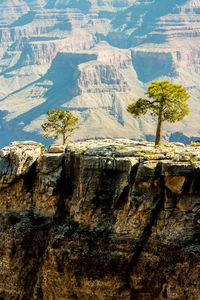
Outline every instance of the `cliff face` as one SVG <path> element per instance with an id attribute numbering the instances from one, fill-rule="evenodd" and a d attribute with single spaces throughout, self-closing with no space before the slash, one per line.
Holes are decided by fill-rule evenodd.
<path id="1" fill-rule="evenodd" d="M 52 146 L 46 153 L 41 145 L 33 142 L 15 143 L 1 150 L 0 155 L 1 188 L 0 193 L 0 297 L 5 300 L 16 299 L 123 299 L 199 299 L 200 238 L 199 234 L 200 224 L 200 191 L 199 187 L 200 169 L 200 151 L 198 145 L 189 146 L 170 144 L 155 149 L 151 143 L 135 143 L 128 140 L 103 140 L 98 142 L 93 141 L 69 145 L 65 153 L 63 147 Z"/>
<path id="2" fill-rule="evenodd" d="M 53 108 L 67 107 L 80 118 L 81 126 L 78 134 L 73 139 L 120 137 L 143 139 L 147 137 L 152 139 L 155 131 L 155 120 L 149 117 L 138 120 L 133 120 L 126 110 L 127 104 L 136 99 L 143 96 L 151 80 L 161 80 L 166 79 L 184 86 L 191 96 L 190 105 L 191 114 L 180 123 L 177 129 L 179 135 L 184 140 L 188 137 L 193 136 L 195 141 L 199 134 L 200 93 L 199 86 L 199 20 L 200 1 L 194 0 L 171 0 L 167 2 L 163 0 L 141 1 L 132 0 L 126 1 L 117 0 L 111 1 L 98 0 L 73 1 L 1 0 L 0 5 L 0 115 L 1 137 L 0 148 L 14 140 L 33 138 L 45 143 L 41 136 L 41 123 L 45 120 L 46 112 Z M 167 141 L 174 131 L 174 126 L 167 123 L 163 130 L 163 134 Z"/>

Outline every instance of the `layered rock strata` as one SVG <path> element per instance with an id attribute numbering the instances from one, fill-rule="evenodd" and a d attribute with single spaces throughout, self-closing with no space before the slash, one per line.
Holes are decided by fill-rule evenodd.
<path id="1" fill-rule="evenodd" d="M 167 1 L 155 0 L 142 1 L 138 0 L 80 0 L 48 0 L 0 0 L 0 129 L 1 135 L 0 148 L 14 140 L 23 139 L 37 139 L 43 143 L 47 143 L 41 136 L 41 125 L 45 119 L 47 111 L 53 108 L 63 108 L 70 109 L 80 120 L 81 125 L 78 134 L 73 136 L 73 140 L 93 138 L 124 137 L 134 139 L 153 140 L 156 124 L 156 120 L 149 115 L 141 119 L 132 119 L 126 110 L 129 103 L 143 96 L 152 80 L 161 80 L 165 79 L 181 85 L 186 88 L 190 96 L 189 105 L 191 114 L 178 124 L 174 139 L 174 124 L 166 123 L 163 129 L 164 138 L 171 141 L 176 140 L 178 135 L 182 142 L 198 139 L 200 132 L 199 124 L 200 104 L 199 98 L 200 92 L 199 86 L 200 54 L 199 39 L 200 33 L 199 0 L 171 0 Z"/>
<path id="2" fill-rule="evenodd" d="M 0 299 L 8 300 L 13 299 L 81 299 L 118 300 L 153 299 L 199 299 L 200 245 L 200 147 L 198 143 L 186 147 L 181 143 L 163 145 L 157 148 L 151 143 L 134 142 L 129 140 L 102 140 L 71 144 L 67 148 L 54 145 L 46 152 L 40 144 L 33 142 L 16 142 L 2 149 L 0 153 L 0 284 Z"/>

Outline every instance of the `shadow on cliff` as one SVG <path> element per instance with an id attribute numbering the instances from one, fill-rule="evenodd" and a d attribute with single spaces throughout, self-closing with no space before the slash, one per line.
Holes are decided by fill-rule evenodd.
<path id="1" fill-rule="evenodd" d="M 135 31 L 130 36 L 129 40 L 131 44 L 133 43 L 134 45 L 134 38 L 137 36 L 141 36 L 146 35 L 153 31 L 155 29 L 156 21 L 159 18 L 166 15 L 171 13 L 172 14 L 176 12 L 177 10 L 177 6 L 185 4 L 188 0 L 175 0 L 177 1 L 171 0 L 167 0 L 169 1 L 163 0 L 155 0 L 154 2 L 150 2 L 148 8 L 148 9 L 143 19 L 142 25 Z M 140 1 L 141 3 L 144 1 Z"/>
<path id="2" fill-rule="evenodd" d="M 46 5 L 45 8 L 47 9 L 51 9 L 55 8 L 57 9 L 74 8 L 78 8 L 83 14 L 87 14 L 89 11 L 91 7 L 91 2 L 87 0 L 67 0 L 63 1 L 49 0 Z"/>
<path id="3" fill-rule="evenodd" d="M 176 142 L 180 142 L 186 145 L 192 144 L 190 143 L 192 142 L 199 142 L 200 140 L 200 135 L 199 137 L 191 136 L 189 137 L 180 132 L 173 132 L 175 133 L 171 133 L 169 137 L 169 142 L 171 143 Z M 151 142 L 155 142 L 155 135 L 149 134 L 145 135 L 145 137 L 146 141 Z"/>
<path id="4" fill-rule="evenodd" d="M 179 132 L 175 132 L 170 135 L 169 142 L 181 142 L 185 144 L 186 145 L 191 144 L 191 142 L 199 142 L 200 140 L 200 136 L 191 136 L 189 137 L 184 135 L 183 133 Z"/>
<path id="5" fill-rule="evenodd" d="M 80 94 L 81 92 L 77 85 L 77 81 L 79 77 L 80 73 L 78 66 L 83 63 L 93 60 L 97 59 L 97 55 L 66 53 L 58 53 L 56 57 L 53 61 L 50 68 L 45 75 L 41 78 L 12 93 L 11 95 L 16 94 L 25 89 L 31 86 L 35 86 L 42 87 L 48 89 L 44 95 L 44 98 L 47 98 L 45 102 L 22 114 L 8 122 L 6 122 L 2 119 L 7 115 L 7 111 L 1 112 L 1 118 L 0 122 L 1 126 L 1 132 L 5 137 L 6 142 L 8 143 L 14 140 L 20 140 L 33 138 L 37 140 L 41 141 L 41 137 L 41 135 L 35 133 L 27 132 L 23 132 L 23 127 L 31 123 L 31 121 L 36 119 L 40 116 L 47 113 L 48 110 L 59 108 L 63 104 L 70 100 L 75 96 Z M 0 140 L 0 145 L 1 147 L 5 145 L 5 143 L 1 144 Z M 45 145 L 45 140 L 42 141 Z M 19 125 L 23 123 L 23 126 Z M 1 100 L 5 100 L 5 98 Z"/>
<path id="6" fill-rule="evenodd" d="M 121 38 L 118 42 L 117 39 L 119 32 L 114 32 L 109 34 L 105 39 L 114 46 L 121 48 L 127 48 L 138 45 L 144 43 L 161 43 L 165 42 L 165 38 L 162 34 L 162 31 L 158 32 L 157 35 L 151 35 L 150 33 L 156 29 L 156 23 L 157 19 L 170 13 L 172 14 L 177 12 L 177 6 L 185 4 L 188 0 L 167 0 L 169 1 L 164 0 L 144 1 L 140 0 L 135 3 L 130 7 L 117 13 L 116 15 L 108 15 L 112 20 L 112 24 L 114 29 L 121 28 L 125 28 L 119 33 L 123 35 L 123 43 L 121 42 Z M 135 28 L 131 35 L 126 34 L 127 30 Z"/>
<path id="7" fill-rule="evenodd" d="M 145 83 L 154 80 L 159 77 L 162 76 L 176 77 L 177 75 L 173 60 L 171 53 L 146 52 L 138 51 L 131 51 L 131 54 L 132 64 L 137 74 L 139 80 Z"/>
<path id="8" fill-rule="evenodd" d="M 23 26 L 29 24 L 33 21 L 36 14 L 36 12 L 34 11 L 29 11 L 25 14 L 24 14 L 21 16 L 8 27 L 14 27 Z"/>
<path id="9" fill-rule="evenodd" d="M 53 108 L 59 108 L 61 105 L 70 100 L 75 96 L 80 94 L 81 92 L 77 85 L 77 81 L 79 77 L 80 73 L 78 66 L 79 65 L 86 62 L 97 59 L 96 55 L 83 54 L 63 53 L 58 53 L 56 57 L 53 61 L 51 66 L 45 75 L 40 79 L 34 82 L 34 85 L 41 87 L 48 88 L 47 92 L 44 94 L 44 98 L 47 100 L 43 103 L 14 119 L 13 123 L 24 122 L 26 126 L 31 120 L 35 119 Z M 51 81 L 51 85 L 47 84 Z"/>
<path id="10" fill-rule="evenodd" d="M 40 135 L 35 132 L 27 132 L 23 130 L 23 125 L 18 123 L 18 124 L 13 125 L 13 123 L 12 122 L 8 122 L 3 118 L 7 115 L 7 111 L 0 111 L 0 131 L 1 135 L 0 140 L 0 148 L 4 147 L 10 144 L 11 142 L 16 141 L 33 140 L 41 143 L 45 146 L 48 147 L 53 141 L 53 139 L 51 139 L 47 140 Z"/>
<path id="11" fill-rule="evenodd" d="M 33 22 L 35 18 L 36 16 L 37 18 L 37 12 L 35 11 L 29 11 L 25 14 L 24 14 L 21 16 L 15 21 L 10 25 L 8 27 L 12 28 L 13 27 L 18 27 L 27 25 Z M 52 30 L 59 29 L 64 31 L 67 30 L 72 30 L 72 26 L 69 20 L 63 20 L 65 21 L 59 20 L 58 21 L 52 28 Z M 36 39 L 39 40 L 40 38 L 40 37 Z M 48 30 L 49 32 L 49 29 Z"/>

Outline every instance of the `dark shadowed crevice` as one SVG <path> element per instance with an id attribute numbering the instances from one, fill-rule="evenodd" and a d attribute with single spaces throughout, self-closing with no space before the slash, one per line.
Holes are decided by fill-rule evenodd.
<path id="1" fill-rule="evenodd" d="M 151 234 L 152 228 L 155 224 L 158 218 L 159 212 L 163 209 L 165 197 L 164 190 L 165 185 L 164 181 L 164 177 L 160 175 L 161 171 L 161 164 L 158 164 L 156 168 L 155 175 L 155 179 L 160 177 L 160 190 L 161 192 L 159 198 L 155 197 L 154 202 L 158 202 L 157 203 L 155 207 L 152 211 L 151 218 L 150 222 L 147 225 L 143 233 L 143 238 L 138 242 L 137 246 L 135 246 L 136 251 L 132 258 L 130 260 L 127 270 L 127 284 L 129 288 L 131 291 L 131 296 L 130 300 L 134 300 L 137 294 L 137 291 L 132 289 L 131 286 L 131 281 L 130 281 L 132 270 L 134 269 L 134 265 L 148 240 Z"/>
<path id="2" fill-rule="evenodd" d="M 36 176 L 36 170 L 37 162 L 35 161 L 32 165 L 29 171 L 26 175 L 25 177 L 24 175 L 24 183 L 27 190 L 28 191 L 32 193 L 33 191 L 34 184 Z"/>
<path id="3" fill-rule="evenodd" d="M 71 181 L 68 181 L 69 177 L 66 170 L 64 160 L 65 160 L 65 156 L 64 155 L 62 164 L 63 168 L 61 174 L 60 179 L 57 184 L 57 193 L 61 194 L 60 195 L 60 198 L 58 203 L 57 204 L 57 208 L 53 221 L 53 227 L 57 227 L 58 226 L 64 222 L 68 213 L 66 205 L 65 200 L 70 193 L 70 196 L 73 192 L 73 188 L 71 186 Z"/>
<path id="4" fill-rule="evenodd" d="M 118 209 L 126 203 L 128 199 L 130 193 L 130 189 L 134 182 L 137 172 L 139 164 L 138 162 L 137 164 L 133 166 L 129 177 L 128 184 L 129 185 L 125 186 L 122 192 L 116 202 L 115 205 L 114 209 Z"/>

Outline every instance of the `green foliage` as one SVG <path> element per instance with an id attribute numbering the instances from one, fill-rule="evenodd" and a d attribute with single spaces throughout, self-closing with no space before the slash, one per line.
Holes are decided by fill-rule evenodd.
<path id="1" fill-rule="evenodd" d="M 148 149 L 146 150 L 144 150 L 137 152 L 137 156 L 141 157 L 146 155 L 150 156 L 156 154 L 156 152 Z"/>
<path id="2" fill-rule="evenodd" d="M 195 146 L 200 146 L 200 142 L 191 142 L 191 146 L 197 147 Z"/>
<path id="3" fill-rule="evenodd" d="M 52 109 L 52 111 L 48 111 L 47 113 L 48 117 L 48 121 L 41 125 L 42 128 L 44 132 L 43 136 L 48 139 L 51 135 L 55 140 L 61 135 L 63 139 L 63 145 L 65 144 L 67 139 L 76 128 L 79 119 L 73 115 L 70 111 L 65 111 L 62 109 Z"/>
<path id="4" fill-rule="evenodd" d="M 199 160 L 195 157 L 193 155 L 190 159 L 190 162 L 193 163 Z"/>
<path id="5" fill-rule="evenodd" d="M 189 110 L 188 105 L 186 102 L 189 98 L 187 91 L 180 85 L 174 84 L 167 81 L 153 81 L 149 86 L 146 94 L 148 99 L 140 98 L 135 102 L 128 104 L 127 111 L 132 114 L 136 117 L 140 117 L 150 111 L 151 114 L 158 117 L 158 123 L 156 137 L 156 144 L 160 143 L 161 132 L 162 122 L 165 121 L 171 122 L 171 123 L 182 120 L 183 118 L 189 114 Z"/>
<path id="6" fill-rule="evenodd" d="M 173 84 L 167 81 L 162 81 L 158 82 L 154 80 L 148 88 L 148 92 L 145 94 L 151 99 L 146 99 L 140 98 L 135 102 L 129 104 L 127 110 L 136 117 L 140 117 L 145 114 L 150 110 L 151 114 L 158 116 L 160 113 L 162 121 L 166 121 L 173 122 L 181 120 L 187 115 L 189 114 L 189 110 L 188 106 L 186 102 L 189 98 L 189 96 L 187 92 L 181 85 Z"/>

